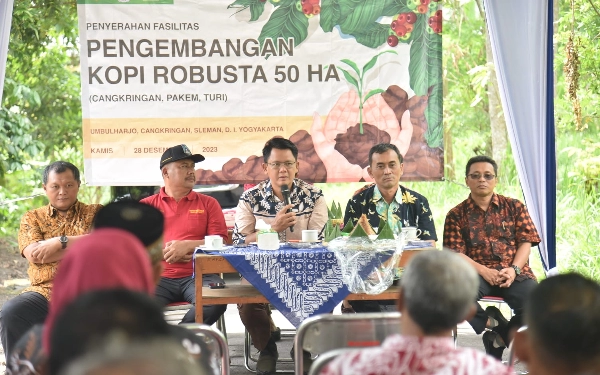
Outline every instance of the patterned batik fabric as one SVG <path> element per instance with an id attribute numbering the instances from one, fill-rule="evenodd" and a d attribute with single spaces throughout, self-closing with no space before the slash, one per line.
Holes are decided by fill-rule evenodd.
<path id="1" fill-rule="evenodd" d="M 262 251 L 254 246 L 243 248 L 229 248 L 225 251 L 209 253 L 222 256 L 275 307 L 296 327 L 306 318 L 323 313 L 329 313 L 350 293 L 343 281 L 339 263 L 334 253 L 321 246 L 308 249 L 297 249 L 284 245 L 278 250 L 272 250 Z M 372 262 L 365 262 L 363 267 L 372 269 L 374 263 L 377 259 Z M 377 258 L 380 254 L 373 254 L 373 258 Z"/>
<path id="2" fill-rule="evenodd" d="M 348 201 L 345 212 L 344 219 L 345 225 L 351 219 L 353 226 L 364 213 L 372 227 L 379 227 L 381 219 L 388 220 L 393 228 L 399 228 L 398 222 L 403 227 L 411 226 L 416 227 L 422 231 L 420 238 L 422 240 L 433 240 L 437 241 L 437 236 L 432 213 L 426 198 L 420 194 L 404 187 L 400 185 L 396 193 L 394 200 L 388 205 L 381 195 L 375 184 L 370 184 L 360 190 Z"/>
<path id="3" fill-rule="evenodd" d="M 21 255 L 27 246 L 33 243 L 64 235 L 67 236 L 74 236 L 86 234 L 91 230 L 93 219 L 102 206 L 98 204 L 87 205 L 78 201 L 74 205 L 69 208 L 66 215 L 61 215 L 58 210 L 50 205 L 26 212 L 21 221 L 18 237 L 18 241 Z M 39 293 L 49 300 L 53 281 L 59 262 L 60 261 L 42 264 L 29 263 L 28 273 L 31 285 L 22 292 L 30 291 Z"/>
<path id="4" fill-rule="evenodd" d="M 392 335 L 385 340 L 380 347 L 358 350 L 338 356 L 319 373 L 325 375 L 442 375 L 503 375 L 514 374 L 512 368 L 505 365 L 481 351 L 470 348 L 455 348 L 453 341 L 450 337 L 423 337 Z"/>
<path id="5" fill-rule="evenodd" d="M 268 226 L 274 221 L 275 217 L 285 204 L 274 194 L 270 180 L 266 180 L 243 193 L 236 209 L 235 225 L 232 238 L 235 244 L 244 243 L 246 236 L 256 231 L 256 221 L 262 219 Z M 293 205 L 292 209 L 296 214 L 297 221 L 294 227 L 294 233 L 289 229 L 279 233 L 280 242 L 286 242 L 290 240 L 301 240 L 302 230 L 309 229 L 319 231 L 319 239 L 323 238 L 323 231 L 328 219 L 327 203 L 321 190 L 299 179 L 295 179 L 290 189 L 290 200 Z"/>
<path id="6" fill-rule="evenodd" d="M 541 240 L 525 205 L 515 199 L 499 195 L 494 193 L 487 211 L 483 211 L 474 201 L 471 196 L 448 212 L 445 220 L 443 240 L 444 247 L 460 253 L 464 254 L 476 262 L 492 269 L 501 269 L 511 267 L 519 245 L 527 241 L 533 246 L 538 245 Z M 526 278 L 536 279 L 528 263 L 526 263 L 516 280 L 522 280 Z"/>

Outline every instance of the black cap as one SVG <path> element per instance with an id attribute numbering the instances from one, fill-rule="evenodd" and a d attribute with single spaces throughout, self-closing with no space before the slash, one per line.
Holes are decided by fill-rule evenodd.
<path id="1" fill-rule="evenodd" d="M 99 210 L 95 216 L 93 223 L 93 229 L 106 228 L 116 228 L 124 230 L 133 234 L 146 246 L 151 245 L 162 236 L 164 227 L 164 216 L 159 210 L 152 206 L 134 201 L 128 200 L 108 204 Z"/>
<path id="2" fill-rule="evenodd" d="M 185 144 L 181 144 L 170 148 L 166 150 L 163 154 L 161 158 L 160 165 L 160 170 L 165 165 L 172 162 L 184 159 L 190 159 L 197 163 L 205 160 L 204 156 L 197 154 L 192 154 L 189 148 Z"/>

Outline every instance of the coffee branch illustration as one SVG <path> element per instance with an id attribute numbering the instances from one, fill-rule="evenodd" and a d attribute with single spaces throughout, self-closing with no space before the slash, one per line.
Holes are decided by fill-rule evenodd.
<path id="1" fill-rule="evenodd" d="M 385 90 L 379 88 L 370 90 L 364 96 L 365 84 L 364 79 L 367 72 L 374 67 L 379 57 L 380 56 L 385 53 L 390 53 L 397 54 L 395 51 L 387 50 L 376 55 L 368 62 L 363 67 L 361 72 L 356 63 L 348 59 L 342 59 L 341 62 L 349 66 L 353 70 L 357 77 L 355 78 L 348 70 L 338 67 L 337 68 L 341 70 L 346 80 L 355 88 L 359 98 L 359 112 L 360 134 L 363 134 L 363 123 L 362 119 L 363 115 L 363 107 L 365 102 L 374 95 L 384 92 Z"/>

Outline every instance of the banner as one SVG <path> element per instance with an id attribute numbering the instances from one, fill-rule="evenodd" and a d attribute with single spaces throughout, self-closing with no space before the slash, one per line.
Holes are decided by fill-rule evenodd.
<path id="1" fill-rule="evenodd" d="M 0 0 L 0 103 L 2 103 L 3 92 L 5 73 L 8 50 L 9 40 L 12 18 L 13 0 Z"/>
<path id="2" fill-rule="evenodd" d="M 255 183 L 264 179 L 261 151 L 266 141 L 274 136 L 289 138 L 299 147 L 299 177 L 310 182 L 371 181 L 366 171 L 370 146 L 383 142 L 395 143 L 405 158 L 403 180 L 442 180 L 443 174 L 441 32 L 441 2 L 426 0 L 201 0 L 78 0 L 80 39 L 85 179 L 92 185 L 160 185 L 159 158 L 166 148 L 183 143 L 207 159 L 196 167 L 198 184 Z"/>

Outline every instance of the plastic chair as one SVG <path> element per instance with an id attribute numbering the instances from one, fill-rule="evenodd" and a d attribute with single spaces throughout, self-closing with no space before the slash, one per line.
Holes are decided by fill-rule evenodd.
<path id="1" fill-rule="evenodd" d="M 164 309 L 165 321 L 170 324 L 177 325 L 193 305 L 187 302 L 175 302 L 167 305 Z M 225 314 L 221 315 L 216 323 L 216 327 L 224 336 L 227 341 L 227 335 L 224 315 Z"/>
<path id="2" fill-rule="evenodd" d="M 318 356 L 313 363 L 309 370 L 308 375 L 320 375 L 321 371 L 325 366 L 339 355 L 358 350 L 353 348 L 341 348 L 339 349 L 332 350 Z"/>
<path id="3" fill-rule="evenodd" d="M 295 339 L 295 374 L 300 375 L 304 373 L 301 348 L 310 352 L 314 355 L 341 348 L 355 348 L 377 346 L 389 335 L 400 333 L 400 312 L 390 312 L 388 313 L 364 313 L 337 315 L 325 314 L 306 319 L 299 327 Z"/>
<path id="4" fill-rule="evenodd" d="M 209 325 L 194 323 L 179 324 L 179 325 L 186 328 L 203 338 L 210 350 L 210 354 L 215 356 L 218 358 L 221 365 L 221 375 L 230 375 L 230 360 L 227 342 L 226 343 L 225 337 L 221 332 L 208 326 Z"/>

